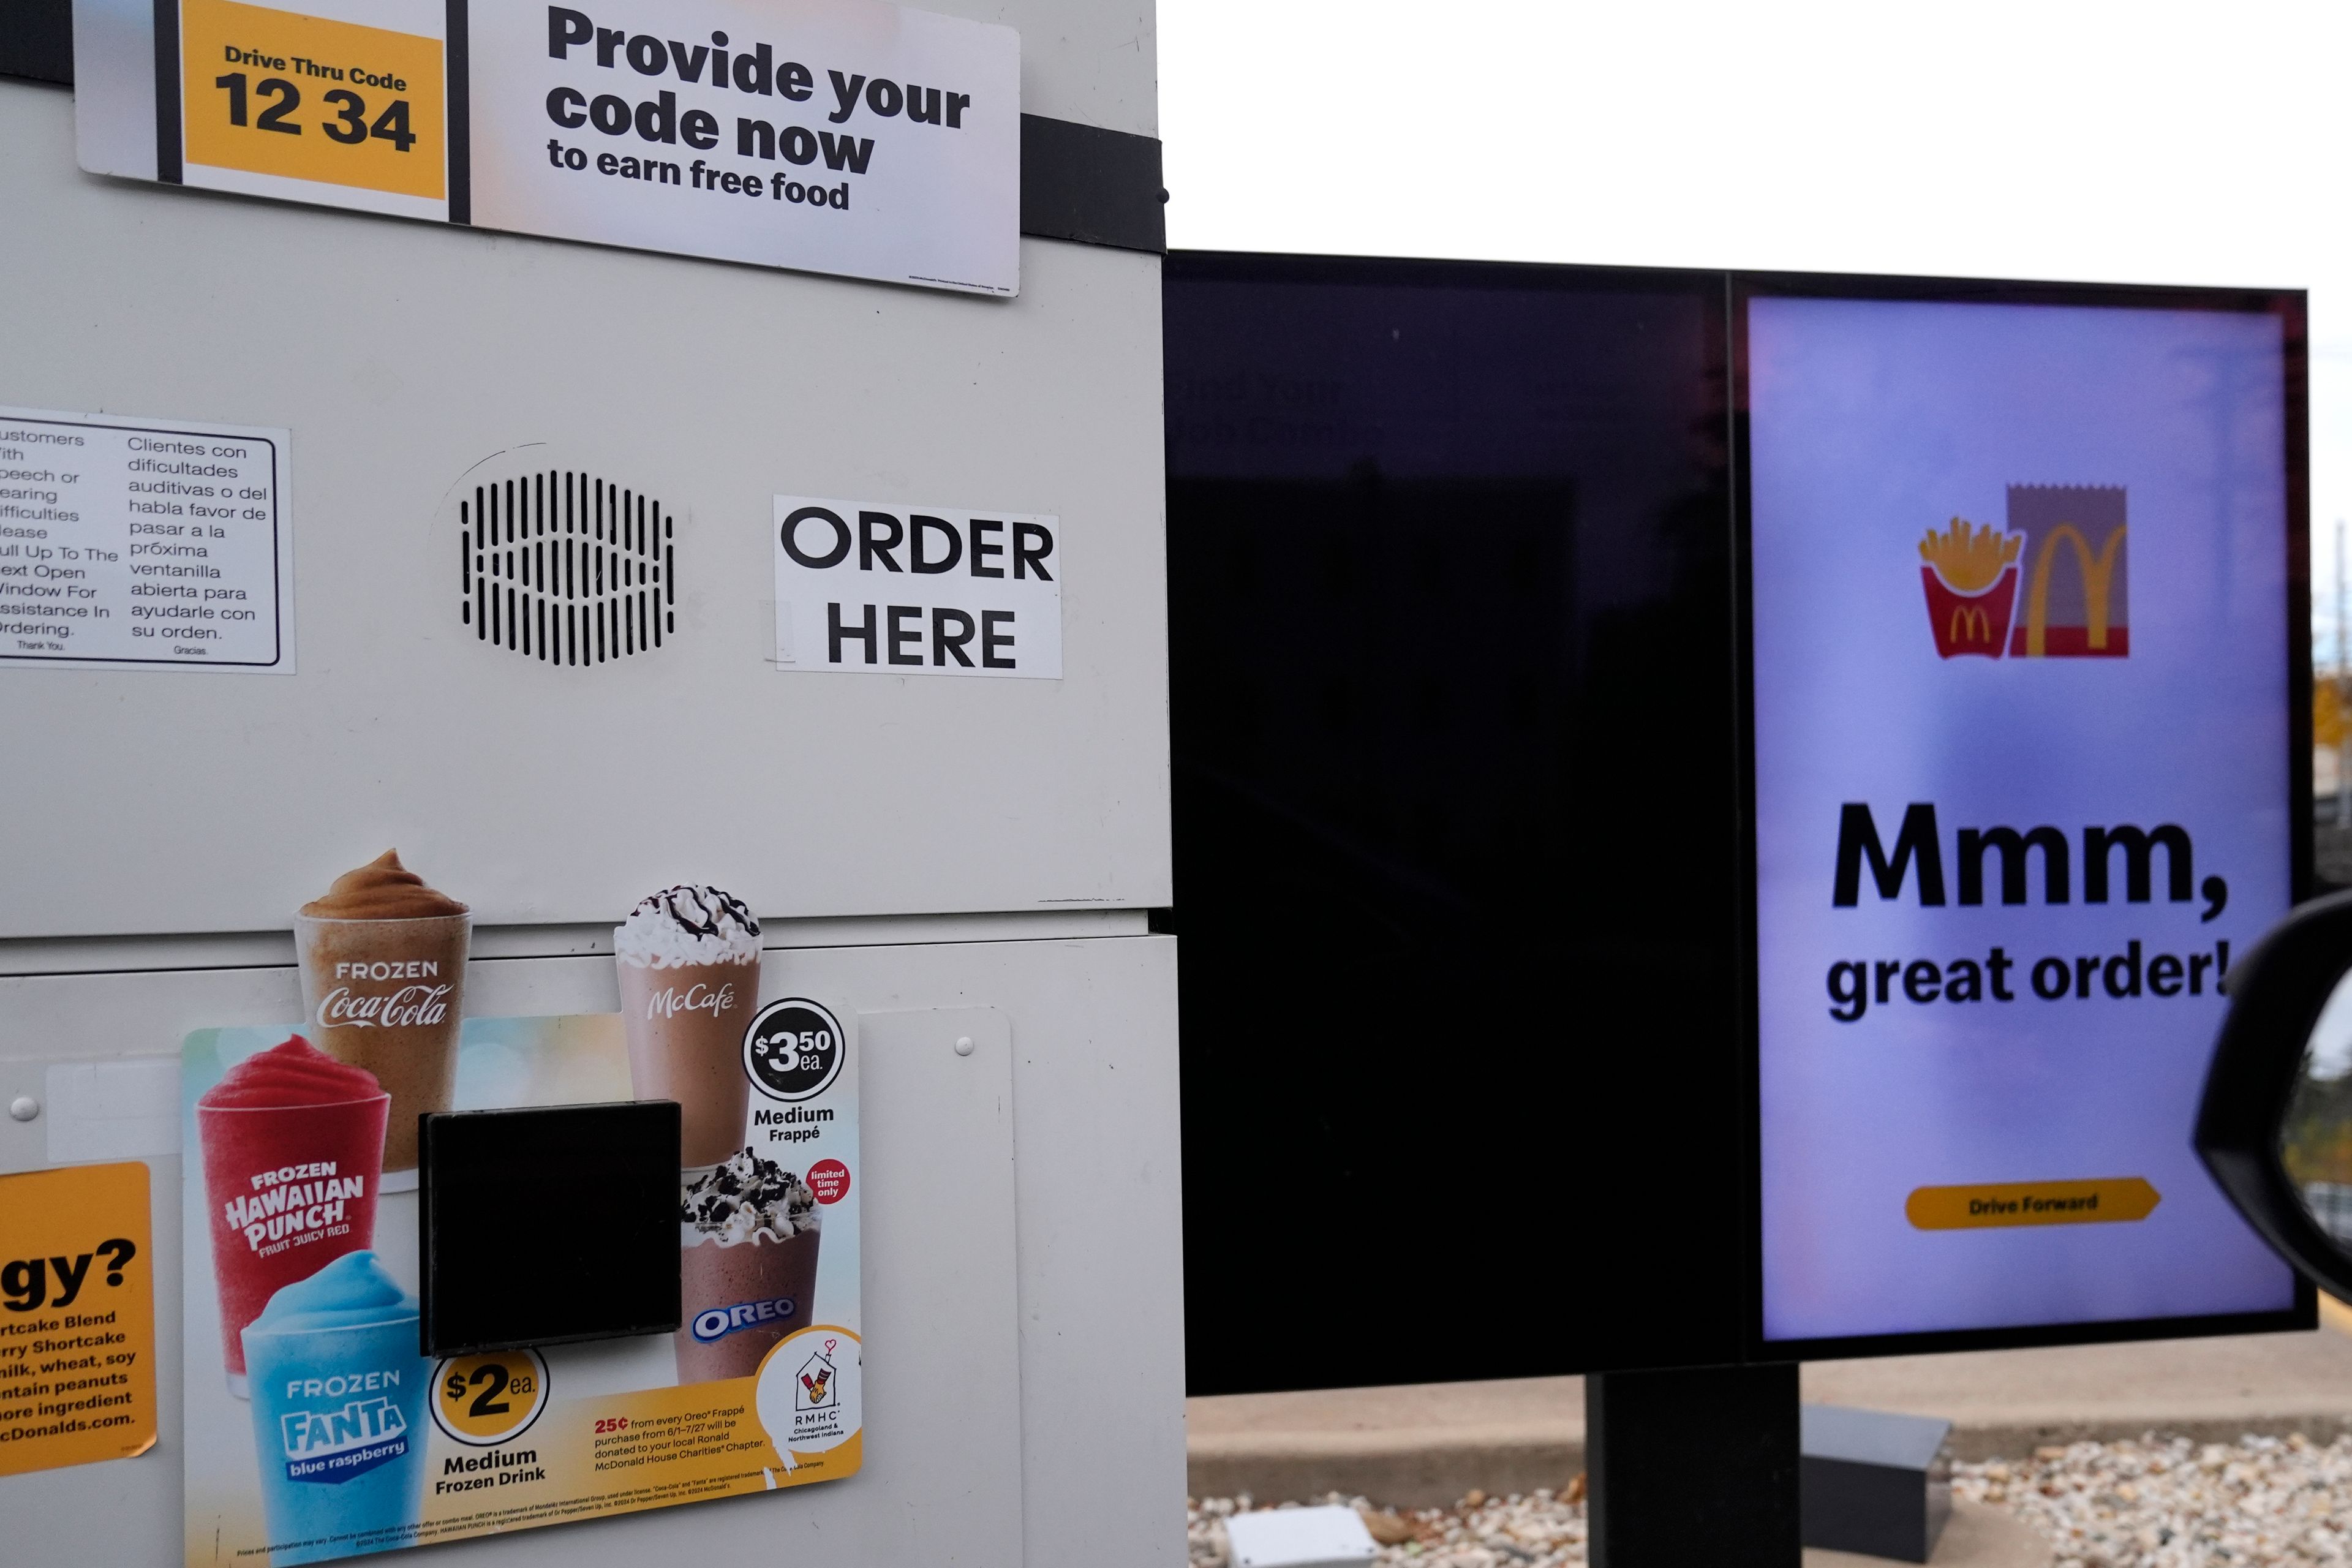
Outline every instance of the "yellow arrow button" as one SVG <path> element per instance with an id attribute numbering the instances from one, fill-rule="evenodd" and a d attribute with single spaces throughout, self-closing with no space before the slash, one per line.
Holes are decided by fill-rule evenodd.
<path id="1" fill-rule="evenodd" d="M 2068 1224 L 2131 1222 L 2145 1219 L 2162 1201 L 2157 1190 L 2142 1177 L 2033 1183 L 2016 1183 L 1919 1187 L 1908 1194 L 1906 1215 L 1916 1228 L 1933 1230 Z"/>

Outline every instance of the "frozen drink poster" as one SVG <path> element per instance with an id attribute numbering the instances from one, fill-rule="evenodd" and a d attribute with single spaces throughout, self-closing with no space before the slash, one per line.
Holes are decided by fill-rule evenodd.
<path id="1" fill-rule="evenodd" d="M 685 911 L 717 931 L 677 939 L 650 921 L 620 933 L 622 995 L 635 1014 L 462 1020 L 446 1106 L 460 1110 L 677 1098 L 698 1137 L 678 1178 L 683 1302 L 676 1333 L 436 1360 L 419 1352 L 417 1194 L 405 1171 L 386 1183 L 387 1108 L 399 1099 L 367 1069 L 318 1048 L 307 1025 L 196 1031 L 183 1046 L 184 1134 L 192 1158 L 184 1191 L 185 1561 L 293 1565 L 838 1479 L 856 1473 L 861 1461 L 857 1069 L 854 1026 L 810 998 L 762 999 L 756 934 L 706 919 L 687 899 Z"/>

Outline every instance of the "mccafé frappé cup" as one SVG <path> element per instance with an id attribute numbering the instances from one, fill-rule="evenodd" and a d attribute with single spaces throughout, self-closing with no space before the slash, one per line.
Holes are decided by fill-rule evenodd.
<path id="1" fill-rule="evenodd" d="M 368 1071 L 332 1060 L 298 1036 L 242 1059 L 197 1100 L 195 1108 L 226 1365 L 232 1392 L 245 1394 L 247 1369 L 241 1332 L 280 1289 L 315 1274 L 338 1258 L 373 1247 L 389 1099 Z"/>
<path id="2" fill-rule="evenodd" d="M 386 1190 L 407 1191 L 415 1185 L 418 1117 L 451 1109 L 471 918 L 467 906 L 426 886 L 389 850 L 378 859 L 339 877 L 324 897 L 301 907 L 295 926 L 308 1026 L 326 1054 L 373 1073 L 391 1099 L 383 1157 Z"/>
<path id="3" fill-rule="evenodd" d="M 742 1056 L 744 1034 L 756 1010 L 761 955 L 760 926 L 744 904 L 720 889 L 704 886 L 677 886 L 644 899 L 614 931 L 619 988 L 634 1096 L 639 1100 L 677 1101 L 681 1107 L 681 1162 L 689 1168 L 723 1162 L 744 1143 L 750 1085 Z"/>

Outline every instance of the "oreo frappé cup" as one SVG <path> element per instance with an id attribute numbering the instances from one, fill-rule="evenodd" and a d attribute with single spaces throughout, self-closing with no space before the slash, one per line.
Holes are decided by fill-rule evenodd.
<path id="1" fill-rule="evenodd" d="M 675 1337 L 679 1382 L 685 1384 L 751 1376 L 772 1344 L 814 1321 L 813 1297 L 821 1237 L 815 1195 L 799 1176 L 745 1147 L 686 1184 L 681 1202 L 682 1325 Z"/>
<path id="2" fill-rule="evenodd" d="M 370 1072 L 332 1060 L 299 1036 L 238 1062 L 194 1104 L 226 1367 L 232 1393 L 245 1394 L 247 1368 L 240 1331 L 259 1316 L 275 1293 L 343 1256 L 372 1247 L 389 1100 Z"/>
<path id="3" fill-rule="evenodd" d="M 757 1005 L 761 954 L 760 926 L 743 903 L 716 888 L 681 884 L 641 900 L 614 931 L 619 988 L 633 1092 L 640 1100 L 674 1100 L 681 1108 L 681 1163 L 688 1167 L 709 1166 L 726 1159 L 745 1142 L 749 1081 L 742 1060 L 743 1038 Z"/>
<path id="4" fill-rule="evenodd" d="M 471 918 L 467 906 L 428 887 L 389 849 L 381 858 L 338 878 L 324 897 L 302 906 L 294 921 L 305 1008 L 316 1042 L 330 1057 L 372 1072 L 392 1098 L 383 1155 L 386 1191 L 411 1190 L 415 1184 L 418 1117 L 451 1109 Z"/>

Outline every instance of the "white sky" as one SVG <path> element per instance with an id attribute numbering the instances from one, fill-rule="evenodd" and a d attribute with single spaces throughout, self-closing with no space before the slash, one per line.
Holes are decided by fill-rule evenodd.
<path id="1" fill-rule="evenodd" d="M 1914 7 L 1885 3 L 1456 0 L 1159 0 L 1160 101 L 1171 245 L 1183 247 L 2306 288 L 2311 290 L 2314 611 L 2333 625 L 2335 519 L 2352 517 L 2352 5 L 1984 2 Z"/>

